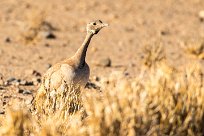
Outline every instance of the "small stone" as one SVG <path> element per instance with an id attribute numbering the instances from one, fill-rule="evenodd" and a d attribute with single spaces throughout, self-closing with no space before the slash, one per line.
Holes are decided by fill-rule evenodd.
<path id="1" fill-rule="evenodd" d="M 106 59 L 102 59 L 100 62 L 100 65 L 104 67 L 110 67 L 111 65 L 111 59 L 109 58 L 104 58 Z"/>
<path id="2" fill-rule="evenodd" d="M 28 94 L 26 95 L 31 94 L 33 93 L 29 90 L 25 90 L 24 89 L 23 94 Z"/>
<path id="3" fill-rule="evenodd" d="M 35 70 L 33 72 L 34 77 L 35 76 L 41 76 L 41 74 Z"/>
<path id="4" fill-rule="evenodd" d="M 94 78 L 94 80 L 98 82 L 99 80 L 100 82 L 100 78 L 97 76 L 92 77 Z"/>
<path id="5" fill-rule="evenodd" d="M 25 91 L 22 89 L 18 89 L 18 93 L 23 93 Z"/>
<path id="6" fill-rule="evenodd" d="M 3 98 L 10 98 L 8 97 L 10 96 L 7 95 L 3 96 Z"/>
<path id="7" fill-rule="evenodd" d="M 38 85 L 41 81 L 41 79 L 39 78 L 33 78 L 32 81 L 34 85 Z"/>
<path id="8" fill-rule="evenodd" d="M 10 43 L 11 41 L 11 40 L 8 36 L 5 40 L 6 43 Z"/>
<path id="9" fill-rule="evenodd" d="M 5 114 L 5 111 L 1 110 L 0 109 L 0 114 Z"/>
<path id="10" fill-rule="evenodd" d="M 165 36 L 165 35 L 169 35 L 170 34 L 169 30 L 161 30 L 160 33 L 160 35 Z"/>
<path id="11" fill-rule="evenodd" d="M 45 32 L 44 35 L 46 39 L 55 39 L 57 37 L 51 32 Z"/>
<path id="12" fill-rule="evenodd" d="M 48 63 L 47 65 L 46 63 L 46 68 L 49 69 L 52 65 Z"/>
<path id="13" fill-rule="evenodd" d="M 12 85 L 19 86 L 20 85 L 20 81 L 19 83 L 16 79 L 15 81 L 11 82 Z"/>
<path id="14" fill-rule="evenodd" d="M 10 82 L 8 83 L 12 82 L 16 80 L 16 78 L 12 77 L 8 79 L 7 82 Z"/>
<path id="15" fill-rule="evenodd" d="M 25 85 L 27 86 L 31 86 L 34 85 L 32 81 L 26 81 Z"/>
<path id="16" fill-rule="evenodd" d="M 27 70 L 26 69 L 25 74 L 28 75 L 41 76 L 41 75 L 38 71 L 31 69 Z"/>
<path id="17" fill-rule="evenodd" d="M 25 85 L 26 83 L 25 79 L 24 81 L 23 79 L 21 82 L 20 80 L 20 85 Z"/>
<path id="18" fill-rule="evenodd" d="M 46 43 L 45 46 L 46 47 L 50 47 L 50 44 Z"/>
<path id="19" fill-rule="evenodd" d="M 204 20 L 204 10 L 201 10 L 198 15 L 199 15 L 199 18 L 202 23 Z"/>
<path id="20" fill-rule="evenodd" d="M 3 101 L 3 106 L 6 105 L 6 101 Z"/>

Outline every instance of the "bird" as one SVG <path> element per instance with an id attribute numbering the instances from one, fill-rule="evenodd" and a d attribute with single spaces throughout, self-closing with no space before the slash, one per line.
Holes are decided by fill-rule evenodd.
<path id="1" fill-rule="evenodd" d="M 49 68 L 46 72 L 42 77 L 42 82 L 38 90 L 37 91 L 36 99 L 37 99 L 41 96 L 46 94 L 47 92 L 51 93 L 54 90 L 58 92 L 63 92 L 64 86 L 64 84 L 70 85 L 71 84 L 75 86 L 76 85 L 81 87 L 85 87 L 89 79 L 90 71 L 89 65 L 86 62 L 86 54 L 91 40 L 94 35 L 98 34 L 99 31 L 103 28 L 108 26 L 108 24 L 103 22 L 100 20 L 96 20 L 87 24 L 86 29 L 86 36 L 84 41 L 82 44 L 73 56 L 58 63 Z"/>

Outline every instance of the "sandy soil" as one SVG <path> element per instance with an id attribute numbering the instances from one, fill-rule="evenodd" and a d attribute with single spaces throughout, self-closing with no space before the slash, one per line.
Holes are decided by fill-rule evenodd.
<path id="1" fill-rule="evenodd" d="M 143 54 L 142 50 L 146 45 L 151 46 L 159 43 L 163 45 L 169 64 L 179 67 L 188 62 L 190 58 L 186 57 L 180 45 L 186 42 L 204 37 L 204 22 L 200 21 L 198 14 L 201 10 L 204 10 L 204 1 L 200 0 L 138 0 L 116 0 L 118 1 L 102 0 L 99 1 L 95 0 L 90 1 L 80 0 L 17 0 L 0 0 L 0 7 L 0 75 L 8 85 L 0 85 L 0 112 L 3 111 L 3 108 L 11 98 L 15 98 L 25 100 L 30 99 L 35 92 L 38 86 L 38 81 L 43 73 L 53 64 L 61 60 L 72 56 L 81 44 L 86 34 L 85 29 L 86 23 L 92 20 L 99 19 L 110 24 L 110 27 L 104 29 L 92 39 L 87 56 L 87 61 L 91 69 L 91 78 L 96 77 L 108 76 L 111 71 L 121 70 L 126 72 L 132 77 L 136 76 L 141 67 Z M 100 63 L 107 58 L 111 58 L 111 67 L 96 66 L 96 63 Z M 51 33 L 55 38 L 48 38 Z"/>

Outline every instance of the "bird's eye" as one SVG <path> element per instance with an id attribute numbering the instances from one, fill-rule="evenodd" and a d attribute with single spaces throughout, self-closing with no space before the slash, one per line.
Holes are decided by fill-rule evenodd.
<path id="1" fill-rule="evenodd" d="M 96 25 L 95 21 L 93 24 L 94 25 Z"/>

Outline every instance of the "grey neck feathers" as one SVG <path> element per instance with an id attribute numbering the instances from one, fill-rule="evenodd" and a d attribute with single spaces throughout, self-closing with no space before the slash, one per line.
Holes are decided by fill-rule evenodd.
<path id="1" fill-rule="evenodd" d="M 93 37 L 94 34 L 93 34 L 89 32 L 88 31 L 85 39 L 83 43 L 79 49 L 77 51 L 74 56 L 74 57 L 76 61 L 76 66 L 79 67 L 83 67 L 85 64 L 86 53 L 90 42 L 92 37 Z"/>

